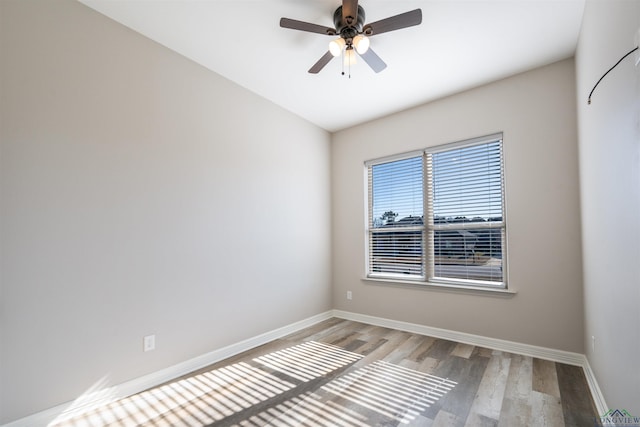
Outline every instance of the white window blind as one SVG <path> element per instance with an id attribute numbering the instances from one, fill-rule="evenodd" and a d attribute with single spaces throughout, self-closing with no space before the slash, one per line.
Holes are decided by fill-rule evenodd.
<path id="1" fill-rule="evenodd" d="M 431 196 L 428 208 L 429 221 L 427 237 L 431 256 L 429 264 L 429 280 L 457 281 L 462 280 L 477 284 L 500 285 L 504 284 L 502 264 L 504 233 L 502 143 L 501 137 L 492 137 L 488 141 L 476 142 L 458 147 L 427 153 L 427 173 L 428 191 Z"/>
<path id="2" fill-rule="evenodd" d="M 369 215 L 368 220 L 368 276 L 375 277 L 403 278 L 445 283 L 497 287 L 507 287 L 503 272 L 505 231 L 502 134 L 485 137 L 426 150 L 418 155 L 398 159 L 373 161 L 368 164 Z"/>
<path id="3" fill-rule="evenodd" d="M 421 278 L 425 276 L 423 257 L 424 250 L 423 241 L 423 193 L 424 181 L 422 154 L 404 159 L 372 165 L 368 168 L 369 196 L 369 270 L 371 274 L 396 275 Z"/>

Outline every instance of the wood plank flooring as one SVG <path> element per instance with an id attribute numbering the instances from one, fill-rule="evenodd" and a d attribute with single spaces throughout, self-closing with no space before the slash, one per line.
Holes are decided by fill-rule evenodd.
<path id="1" fill-rule="evenodd" d="M 58 422 L 54 427 L 145 426 L 315 427 L 418 426 L 430 427 L 501 426 L 546 426 L 557 427 L 592 426 L 597 415 L 582 368 L 445 340 L 334 318 L 231 358 L 171 382 Z"/>

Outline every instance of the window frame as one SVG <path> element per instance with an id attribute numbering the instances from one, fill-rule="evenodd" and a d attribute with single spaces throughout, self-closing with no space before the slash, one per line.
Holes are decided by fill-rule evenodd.
<path id="1" fill-rule="evenodd" d="M 502 131 L 490 135 L 444 144 L 370 160 L 364 162 L 366 196 L 365 211 L 365 275 L 366 279 L 390 282 L 413 283 L 421 285 L 431 285 L 447 287 L 500 291 L 508 291 L 507 233 L 504 140 Z M 399 227 L 395 229 L 381 230 L 373 226 L 373 203 L 372 166 L 412 158 L 418 156 L 422 158 L 423 221 L 421 226 L 401 227 L 402 232 L 421 232 L 422 253 L 421 258 L 422 274 L 418 275 L 372 271 L 371 254 L 373 234 L 397 232 Z M 499 141 L 500 159 L 501 210 L 502 214 L 500 221 L 481 222 L 457 224 L 434 224 L 432 174 L 429 170 L 432 155 L 453 150 L 487 144 Z M 502 282 L 448 277 L 435 276 L 435 246 L 434 242 L 435 232 L 439 230 L 453 230 L 456 229 L 499 229 L 501 238 L 501 268 Z"/>

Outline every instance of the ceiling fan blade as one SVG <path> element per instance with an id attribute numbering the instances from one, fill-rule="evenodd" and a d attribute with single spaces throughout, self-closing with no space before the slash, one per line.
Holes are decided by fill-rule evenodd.
<path id="1" fill-rule="evenodd" d="M 309 73 L 316 74 L 320 72 L 333 58 L 333 56 L 330 51 L 327 51 L 308 71 Z"/>
<path id="2" fill-rule="evenodd" d="M 343 22 L 349 25 L 354 24 L 358 21 L 358 0 L 342 0 L 342 22 Z M 353 22 L 348 22 L 347 19 L 348 15 L 353 18 Z"/>
<path id="3" fill-rule="evenodd" d="M 335 35 L 336 33 L 334 28 L 327 27 L 315 24 L 282 17 L 280 21 L 280 27 L 285 28 L 303 31 L 328 35 Z"/>
<path id="4" fill-rule="evenodd" d="M 422 22 L 422 14 L 421 9 L 417 9 L 400 14 L 384 19 L 365 25 L 363 29 L 363 32 L 368 35 L 375 35 L 383 33 L 413 26 L 418 25 Z"/>
<path id="5" fill-rule="evenodd" d="M 374 72 L 378 73 L 385 69 L 387 65 L 370 47 L 364 54 L 359 54 L 360 57 L 372 68 Z"/>

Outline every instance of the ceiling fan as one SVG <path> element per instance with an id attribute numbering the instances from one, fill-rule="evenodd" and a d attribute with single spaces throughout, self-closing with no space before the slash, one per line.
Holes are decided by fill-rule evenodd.
<path id="1" fill-rule="evenodd" d="M 333 17 L 335 28 L 327 27 L 320 25 L 282 17 L 280 23 L 280 27 L 332 36 L 340 37 L 330 42 L 329 49 L 307 72 L 316 74 L 320 71 L 335 57 L 344 54 L 345 62 L 351 65 L 355 52 L 377 73 L 385 69 L 387 65 L 369 46 L 369 41 L 368 37 L 387 32 L 418 25 L 422 22 L 422 14 L 421 9 L 417 9 L 390 17 L 371 23 L 365 24 L 365 13 L 363 8 L 358 4 L 358 0 L 342 0 L 342 5 L 335 10 Z"/>

